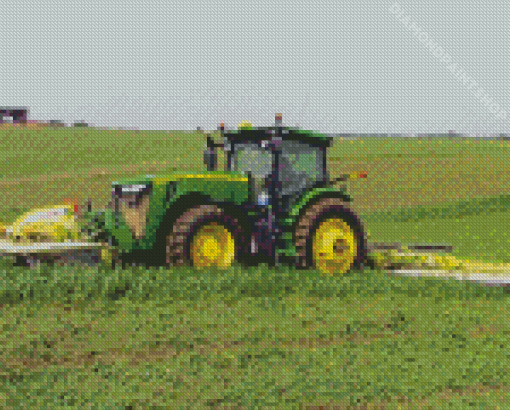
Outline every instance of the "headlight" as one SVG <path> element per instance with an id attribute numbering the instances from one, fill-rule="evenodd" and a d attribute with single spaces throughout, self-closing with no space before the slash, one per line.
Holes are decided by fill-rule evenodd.
<path id="1" fill-rule="evenodd" d="M 121 186 L 121 191 L 123 194 L 128 193 L 140 193 L 148 189 L 148 185 L 142 184 L 138 185 L 127 185 Z"/>
<path id="2" fill-rule="evenodd" d="M 119 195 L 130 194 L 136 194 L 141 193 L 148 190 L 150 185 L 146 184 L 133 184 L 131 185 L 116 185 L 112 190 L 112 192 L 115 196 L 115 194 Z"/>

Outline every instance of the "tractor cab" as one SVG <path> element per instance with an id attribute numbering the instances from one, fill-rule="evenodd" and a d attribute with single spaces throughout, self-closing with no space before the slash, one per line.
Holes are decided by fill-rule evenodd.
<path id="1" fill-rule="evenodd" d="M 225 171 L 245 174 L 248 178 L 249 201 L 244 204 L 245 212 L 250 215 L 250 220 L 254 221 L 251 254 L 264 255 L 270 260 L 278 259 L 277 250 L 287 249 L 292 246 L 292 239 L 287 238 L 288 244 L 284 243 L 284 233 L 292 227 L 285 225 L 285 219 L 296 219 L 296 215 L 292 216 L 291 212 L 298 212 L 304 197 L 316 192 L 315 188 L 322 188 L 330 183 L 327 172 L 326 152 L 332 141 L 332 137 L 301 130 L 296 128 L 284 127 L 281 123 L 281 114 L 277 114 L 274 127 L 254 127 L 248 122 L 242 122 L 237 130 L 225 131 L 223 123 L 220 127 L 223 143 L 216 143 L 208 135 L 207 148 L 204 152 L 204 161 L 209 171 L 215 171 L 217 159 L 215 149 L 221 147 L 226 153 Z"/>
<path id="2" fill-rule="evenodd" d="M 208 138 L 207 149 L 204 153 L 204 161 L 208 166 L 208 170 L 214 170 L 216 166 L 216 158 L 215 147 L 222 147 L 227 154 L 226 170 L 242 172 L 250 176 L 252 183 L 252 201 L 259 206 L 271 206 L 282 211 L 288 211 L 292 205 L 305 192 L 328 181 L 326 166 L 326 151 L 331 142 L 331 138 L 296 129 L 281 126 L 281 114 L 277 114 L 274 127 L 261 127 L 255 128 L 246 122 L 241 123 L 238 130 L 225 132 L 223 124 L 220 128 L 224 140 L 223 144 L 215 144 L 210 136 Z"/>

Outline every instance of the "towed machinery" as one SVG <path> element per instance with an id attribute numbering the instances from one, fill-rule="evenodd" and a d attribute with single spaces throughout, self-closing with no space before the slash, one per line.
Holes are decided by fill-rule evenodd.
<path id="1" fill-rule="evenodd" d="M 207 171 L 202 173 L 176 172 L 160 176 L 148 175 L 143 177 L 112 182 L 112 200 L 106 209 L 93 211 L 90 206 L 80 216 L 80 242 L 68 236 L 59 246 L 68 250 L 87 248 L 100 250 L 99 258 L 107 262 L 138 263 L 156 265 L 228 268 L 236 261 L 250 265 L 261 263 L 272 265 L 286 263 L 303 268 L 316 268 L 325 273 L 344 273 L 365 262 L 367 248 L 366 237 L 362 222 L 350 207 L 351 199 L 344 187 L 336 187 L 335 183 L 358 177 L 365 178 L 367 173 L 356 173 L 331 180 L 327 168 L 327 152 L 334 138 L 325 135 L 282 126 L 281 114 L 277 114 L 275 125 L 268 127 L 254 127 L 243 121 L 237 130 L 226 131 L 222 123 L 220 129 L 222 140 L 219 144 L 208 134 L 204 158 Z M 222 149 L 227 157 L 223 172 L 217 169 L 217 149 Z M 11 252 L 26 256 L 31 252 L 11 243 Z M 18 231 L 20 223 L 24 221 L 26 228 L 31 226 L 26 217 L 19 219 L 10 232 Z M 5 245 L 0 247 L 1 253 L 10 253 Z M 40 247 L 47 249 L 51 244 L 39 243 Z M 71 207 L 67 211 L 73 215 Z"/>

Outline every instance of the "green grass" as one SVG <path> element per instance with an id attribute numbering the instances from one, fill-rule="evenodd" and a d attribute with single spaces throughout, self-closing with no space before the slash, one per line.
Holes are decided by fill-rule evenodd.
<path id="1" fill-rule="evenodd" d="M 508 246 L 510 238 L 508 233 L 510 186 L 510 179 L 505 177 L 509 171 L 510 144 L 506 141 L 448 139 L 375 139 L 337 141 L 330 155 L 330 168 L 340 173 L 356 170 L 368 170 L 368 179 L 350 182 L 349 190 L 353 197 L 355 207 L 362 217 L 373 241 L 384 242 L 400 242 L 404 244 L 421 243 L 447 243 L 454 247 L 453 255 L 463 258 L 475 259 L 490 262 L 509 262 Z"/>
<path id="2" fill-rule="evenodd" d="M 123 270 L 42 267 L 34 270 L 9 266 L 8 261 L 0 261 L 0 408 L 79 408 L 81 404 L 107 408 L 249 408 L 295 409 L 310 406 L 365 406 L 369 408 L 508 408 L 509 356 L 508 296 L 506 289 L 444 279 L 391 277 L 380 271 L 354 272 L 342 278 L 326 278 L 314 271 L 260 268 L 201 271 L 131 268 Z M 337 141 L 330 154 L 331 177 L 358 170 L 368 170 L 368 179 L 349 182 L 354 208 L 360 213 L 374 241 L 412 243 L 420 242 L 449 243 L 455 247 L 454 255 L 490 261 L 508 262 L 508 208 L 510 191 L 508 141 L 418 140 L 380 140 Z M 74 198 L 92 198 L 95 207 L 104 206 L 110 197 L 110 183 L 121 176 L 170 171 L 174 169 L 203 170 L 202 153 L 205 137 L 195 133 L 70 130 L 0 131 L 0 186 L 4 200 L 0 201 L 0 219 L 8 223 L 25 210 Z"/>
<path id="3" fill-rule="evenodd" d="M 133 131 L 78 129 L 71 128 L 62 130 L 0 130 L 0 186 L 4 199 L 0 203 L 0 220 L 8 223 L 13 221 L 20 213 L 35 207 L 57 203 L 63 203 L 66 198 L 77 198 L 80 202 L 92 197 L 95 207 L 104 207 L 111 196 L 111 182 L 120 177 L 159 172 L 167 172 L 175 169 L 200 170 L 202 166 L 202 153 L 205 137 L 195 133 L 155 131 Z"/>
<path id="4" fill-rule="evenodd" d="M 349 182 L 349 191 L 354 199 L 354 208 L 363 218 L 373 241 L 399 241 L 405 244 L 417 242 L 446 242 L 455 246 L 455 255 L 461 257 L 475 257 L 484 261 L 508 262 L 510 258 L 506 252 L 508 241 L 507 216 L 510 191 L 510 178 L 506 178 L 510 170 L 510 142 L 454 139 L 406 139 L 375 138 L 356 140 L 337 140 L 331 150 L 329 166 L 332 177 L 349 172 L 361 170 L 368 170 L 368 178 Z M 111 182 L 121 176 L 168 172 L 174 169 L 203 170 L 202 151 L 205 141 L 204 135 L 188 132 L 97 130 L 96 129 L 18 130 L 0 131 L 0 176 L 0 186 L 5 200 L 0 202 L 0 220 L 8 224 L 24 211 L 39 206 L 64 202 L 65 198 L 93 199 L 94 207 L 104 207 L 110 198 Z M 381 219 L 381 213 L 394 215 L 391 220 Z M 14 140 L 20 144 L 10 144 Z"/>
<path id="5" fill-rule="evenodd" d="M 2 287 L 0 322 L 3 331 L 0 337 L 0 396 L 3 407 L 57 408 L 67 405 L 76 408 L 82 405 L 122 407 L 163 406 L 167 408 L 267 408 L 290 409 L 324 405 L 378 405 L 385 409 L 412 408 L 426 404 L 435 408 L 441 403 L 475 405 L 479 408 L 508 407 L 509 357 L 508 293 L 502 288 L 486 288 L 473 284 L 442 279 L 390 277 L 378 271 L 356 272 L 341 278 L 324 277 L 314 271 L 256 268 L 241 270 L 191 272 L 186 269 L 166 270 L 133 268 L 120 271 L 45 267 L 35 271 L 4 266 L 6 281 Z"/>
<path id="6" fill-rule="evenodd" d="M 0 143 L 2 147 L 0 174 L 6 179 L 22 178 L 27 176 L 52 175 L 59 174 L 63 172 L 76 173 L 86 172 L 94 168 L 106 168 L 112 170 L 121 170 L 124 165 L 141 165 L 145 161 L 160 163 L 167 161 L 170 166 L 180 166 L 178 157 L 190 156 L 195 151 L 199 158 L 201 154 L 201 149 L 204 143 L 197 133 L 154 131 L 135 131 L 76 129 L 71 128 L 56 130 L 47 129 L 37 130 L 0 130 Z M 14 140 L 18 144 L 10 144 Z M 20 150 L 21 145 L 24 149 Z"/>
<path id="7" fill-rule="evenodd" d="M 360 170 L 369 171 L 368 179 L 349 182 L 349 190 L 354 200 L 353 206 L 362 217 L 373 241 L 397 241 L 407 244 L 419 242 L 449 243 L 455 247 L 454 255 L 463 258 L 472 257 L 489 262 L 509 262 L 508 247 L 508 216 L 510 192 L 509 163 L 510 141 L 452 139 L 443 137 L 438 139 L 402 139 L 380 138 L 353 140 L 337 140 L 330 151 L 329 164 L 332 177 L 345 173 Z M 82 202 L 91 197 L 95 208 L 104 207 L 110 198 L 111 181 L 123 176 L 151 173 L 164 173 L 175 169 L 203 171 L 202 154 L 205 137 L 201 134 L 189 132 L 100 130 L 67 128 L 69 129 L 15 130 L 0 130 L 0 176 L 0 188 L 3 192 L 4 201 L 0 201 L 0 221 L 10 223 L 20 214 L 38 206 L 64 202 L 68 198 L 76 198 Z"/>
<path id="8" fill-rule="evenodd" d="M 404 244 L 421 243 L 450 243 L 454 248 L 452 255 L 462 258 L 473 259 L 489 262 L 510 262 L 510 203 L 509 194 L 490 198 L 476 198 L 466 201 L 460 201 L 440 206 L 419 206 L 399 209 L 385 213 L 381 212 L 365 215 L 363 219 L 372 237 L 381 242 L 393 242 L 398 241 Z"/>

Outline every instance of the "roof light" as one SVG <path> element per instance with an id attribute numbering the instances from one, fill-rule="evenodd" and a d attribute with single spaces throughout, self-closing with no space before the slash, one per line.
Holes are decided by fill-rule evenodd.
<path id="1" fill-rule="evenodd" d="M 243 119 L 239 125 L 238 123 L 238 128 L 241 129 L 251 129 L 252 127 L 252 126 L 251 122 L 244 120 Z"/>

